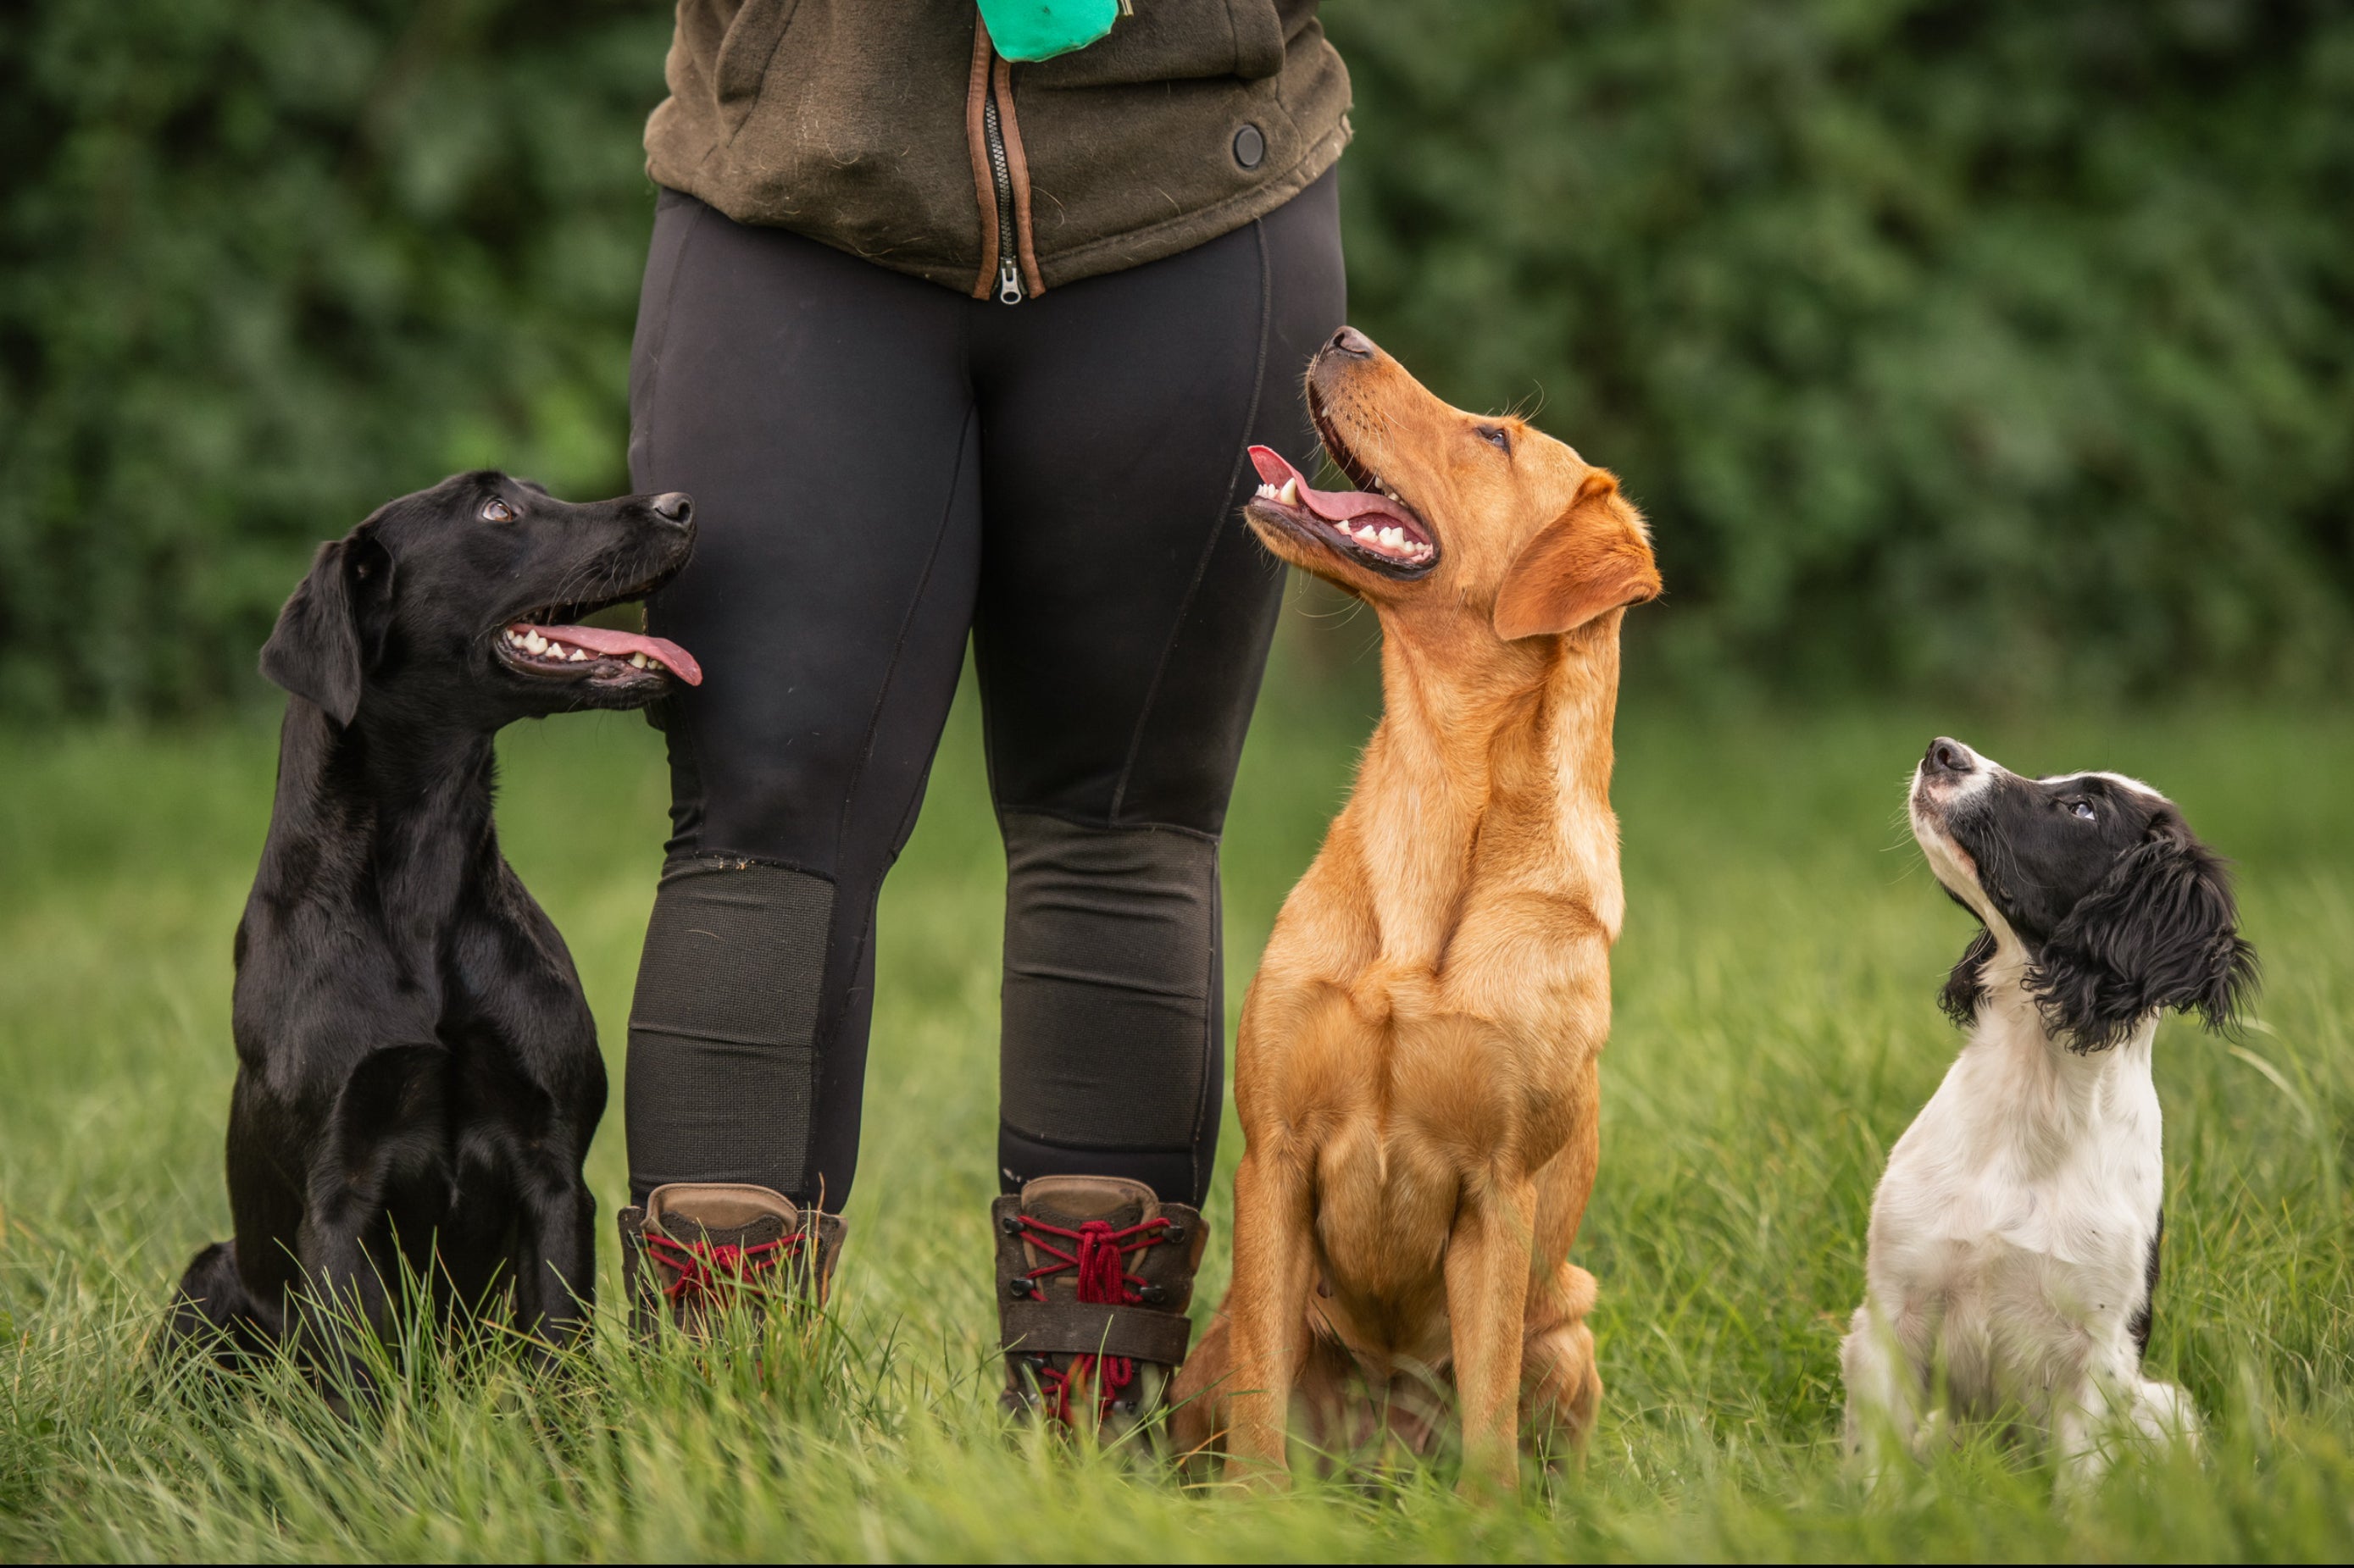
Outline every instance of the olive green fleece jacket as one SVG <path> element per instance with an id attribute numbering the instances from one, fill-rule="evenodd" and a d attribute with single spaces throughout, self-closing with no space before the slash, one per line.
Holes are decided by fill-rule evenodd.
<path id="1" fill-rule="evenodd" d="M 1040 63 L 1010 63 L 994 52 L 973 0 L 681 0 L 666 70 L 670 96 L 649 119 L 648 169 L 656 183 L 693 195 L 742 223 L 786 228 L 872 261 L 976 295 L 1034 292 L 1172 255 L 1244 225 L 1281 205 L 1332 165 L 1348 139 L 1349 77 L 1316 18 L 1317 0 L 1136 0 L 1100 42 Z"/>

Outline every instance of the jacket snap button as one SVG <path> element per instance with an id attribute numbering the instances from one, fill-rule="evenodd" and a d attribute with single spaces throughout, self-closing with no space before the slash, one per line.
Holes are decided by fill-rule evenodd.
<path id="1" fill-rule="evenodd" d="M 1246 170 L 1256 169 L 1263 161 L 1267 147 L 1263 132 L 1255 125 L 1246 123 L 1235 134 L 1233 144 L 1234 156 L 1238 164 Z"/>

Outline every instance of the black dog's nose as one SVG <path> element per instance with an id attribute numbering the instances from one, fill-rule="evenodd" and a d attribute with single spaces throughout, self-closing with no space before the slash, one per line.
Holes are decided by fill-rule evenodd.
<path id="1" fill-rule="evenodd" d="M 650 504 L 657 515 L 674 524 L 684 524 L 691 519 L 693 508 L 691 498 L 685 493 L 663 493 L 652 497 Z"/>
<path id="2" fill-rule="evenodd" d="M 1375 351 L 1375 346 L 1370 339 L 1352 326 L 1342 326 L 1330 341 L 1328 346 L 1332 351 L 1358 358 L 1371 358 Z"/>
<path id="3" fill-rule="evenodd" d="M 1924 773 L 1932 777 L 1966 775 L 1973 770 L 1975 764 L 1974 755 L 1967 747 L 1949 738 L 1941 736 L 1933 741 L 1925 757 L 1921 767 Z"/>

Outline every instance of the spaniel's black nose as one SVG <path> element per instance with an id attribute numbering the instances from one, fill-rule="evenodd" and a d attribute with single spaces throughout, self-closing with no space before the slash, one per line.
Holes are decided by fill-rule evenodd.
<path id="1" fill-rule="evenodd" d="M 693 506 L 691 499 L 686 493 L 674 492 L 659 494 L 652 498 L 651 506 L 659 517 L 674 524 L 684 524 L 691 519 Z"/>
<path id="2" fill-rule="evenodd" d="M 1352 326 L 1343 326 L 1331 338 L 1328 345 L 1331 350 L 1353 357 L 1371 358 L 1375 351 L 1375 346 L 1370 339 Z"/>
<path id="3" fill-rule="evenodd" d="M 1924 774 L 1932 777 L 1966 775 L 1974 770 L 1976 759 L 1968 747 L 1942 736 L 1934 741 L 1925 756 L 1921 768 Z"/>

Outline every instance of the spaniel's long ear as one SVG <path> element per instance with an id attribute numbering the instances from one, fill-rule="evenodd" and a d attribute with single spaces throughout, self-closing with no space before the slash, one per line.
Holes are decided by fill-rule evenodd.
<path id="1" fill-rule="evenodd" d="M 2258 969 L 2253 948 L 2238 935 L 2236 907 L 2222 861 L 2198 842 L 2171 810 L 2161 813 L 2147 834 L 2063 920 L 2045 945 L 2031 980 L 2048 1027 L 2070 1035 L 2072 1048 L 2083 1053 L 2120 1043 L 2144 1017 L 2165 1008 L 2197 1012 L 2211 1031 L 2229 1027 L 2257 985 Z"/>
<path id="2" fill-rule="evenodd" d="M 1506 641 L 1572 630 L 1611 609 L 1656 598 L 1663 586 L 1638 513 L 1622 495 L 1613 476 L 1596 470 L 1585 479 L 1568 509 L 1522 546 L 1505 574 L 1493 615 L 1494 630 Z"/>
<path id="3" fill-rule="evenodd" d="M 1984 966 L 1997 952 L 1998 941 L 1990 930 L 1981 927 L 1952 969 L 1939 996 L 1939 1007 L 1956 1025 L 1967 1029 L 1974 1022 L 1979 1003 L 1985 997 L 1987 989 L 1983 975 Z"/>
<path id="4" fill-rule="evenodd" d="M 369 641 L 363 625 L 365 609 L 384 603 L 390 589 L 391 557 L 365 524 L 345 539 L 321 545 L 307 575 L 286 602 L 260 655 L 260 673 L 285 690 L 319 706 L 339 725 L 349 725 L 359 705 Z"/>

